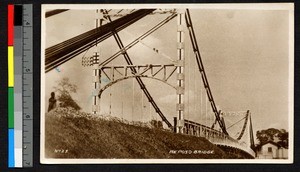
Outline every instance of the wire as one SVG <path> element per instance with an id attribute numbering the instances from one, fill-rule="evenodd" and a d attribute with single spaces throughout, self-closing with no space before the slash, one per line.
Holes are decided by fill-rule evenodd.
<path id="1" fill-rule="evenodd" d="M 151 104 L 150 106 L 151 103 L 149 101 L 149 114 L 150 122 L 151 122 L 153 118 L 151 112 Z"/>
<path id="2" fill-rule="evenodd" d="M 127 53 L 126 50 L 130 48 L 139 42 L 134 43 L 130 43 L 128 46 L 124 47 L 122 42 L 121 42 L 120 38 L 117 33 L 117 30 L 113 30 L 113 33 L 114 37 L 116 40 L 120 49 L 121 49 L 119 52 L 110 57 L 99 65 L 104 65 L 108 63 L 112 60 L 119 56 L 121 54 L 117 54 L 120 53 L 124 56 L 124 57 L 126 61 L 129 65 L 132 65 L 132 62 Z M 155 111 L 162 119 L 168 126 L 171 130 L 172 126 L 172 125 L 163 114 L 157 105 L 154 101 L 149 92 L 146 88 L 140 77 L 136 77 L 136 79 L 138 83 L 155 110 Z M 177 15 L 173 15 L 168 17 L 157 25 L 148 31 L 137 39 L 135 40 L 143 39 L 153 32 L 176 16 Z M 136 72 L 135 68 L 130 68 L 134 74 Z M 110 17 L 108 15 L 108 20 L 111 21 Z M 105 9 L 103 13 L 107 13 Z"/>
<path id="3" fill-rule="evenodd" d="M 141 121 L 144 122 L 145 122 L 144 119 L 144 114 L 142 113 L 144 113 L 143 109 L 144 111 L 144 97 L 143 99 L 144 95 L 143 97 L 143 92 L 141 89 L 142 102 L 141 115 Z"/>
<path id="4" fill-rule="evenodd" d="M 205 120 L 206 127 L 208 125 L 208 121 L 207 114 L 208 113 L 207 108 L 207 100 L 208 98 L 206 94 L 205 101 L 205 113 L 206 119 L 205 117 L 206 121 Z"/>
<path id="5" fill-rule="evenodd" d="M 121 118 L 123 122 L 124 110 L 124 80 L 122 83 L 122 99 L 121 97 L 122 101 L 122 108 L 121 111 L 122 109 L 121 114 Z"/>
<path id="6" fill-rule="evenodd" d="M 188 9 L 186 9 L 186 13 L 185 17 L 189 32 L 193 48 L 196 58 L 199 70 L 201 74 L 203 82 L 205 86 L 206 92 L 209 99 L 212 110 L 213 111 L 218 122 L 222 130 L 225 135 L 228 135 L 225 125 L 221 119 L 220 118 L 219 113 L 212 95 L 212 93 L 210 89 L 206 74 L 205 73 L 204 66 L 202 61 L 201 56 L 197 42 L 196 35 L 194 31 L 193 25 L 191 20 L 190 13 Z"/>
<path id="7" fill-rule="evenodd" d="M 189 121 L 190 107 L 191 107 L 190 104 L 190 91 L 191 87 L 190 84 L 191 86 L 190 77 L 191 73 L 190 66 L 190 58 L 186 58 L 188 61 L 188 68 L 187 66 L 188 70 L 188 91 L 187 89 L 188 93 L 188 99 L 187 97 L 188 101 L 188 111 L 187 118 Z"/>
<path id="8" fill-rule="evenodd" d="M 202 97 L 203 97 L 202 92 L 202 82 L 200 78 L 200 114 L 203 115 L 203 111 L 202 113 L 203 109 L 202 111 L 203 107 L 202 108 L 203 104 Z M 202 116 L 202 118 L 203 118 L 203 117 Z"/>
<path id="9" fill-rule="evenodd" d="M 247 117 L 248 116 L 246 116 L 242 118 L 233 124 L 226 128 L 227 130 L 234 126 L 235 125 Z"/>
<path id="10" fill-rule="evenodd" d="M 103 41 L 112 35 L 111 30 L 113 27 L 117 31 L 123 30 L 123 29 L 137 21 L 153 11 L 154 10 L 148 9 L 150 10 L 144 9 L 146 10 L 139 10 L 129 15 L 116 20 L 112 23 L 107 24 L 103 26 L 101 32 L 97 31 L 97 29 L 93 29 L 84 33 L 62 42 L 46 49 L 45 52 L 45 68 L 46 73 L 53 69 L 59 65 L 71 59 L 84 51 L 91 46 L 95 44 L 95 38 L 99 38 L 99 41 Z"/>
<path id="11" fill-rule="evenodd" d="M 196 65 L 194 64 L 196 64 L 194 61 L 193 65 L 194 63 L 193 70 L 194 68 L 193 72 L 195 72 L 193 74 L 194 78 L 193 76 L 194 80 L 194 91 L 195 89 L 194 97 L 195 95 L 194 100 L 194 113 L 197 114 L 197 109 L 198 95 L 196 84 L 196 76 L 195 78 L 196 74 Z"/>
<path id="12" fill-rule="evenodd" d="M 140 40 L 139 41 L 140 43 L 151 50 L 152 50 L 159 55 L 160 55 L 165 58 L 172 62 L 175 62 L 175 60 L 174 60 L 169 56 L 162 52 L 158 49 L 154 47 L 152 47 L 145 43 L 144 41 Z"/>
<path id="13" fill-rule="evenodd" d="M 82 60 L 84 58 L 87 53 L 90 49 L 90 48 L 86 50 L 82 57 Z"/>
<path id="14" fill-rule="evenodd" d="M 132 85 L 133 85 L 132 89 L 133 87 L 132 95 L 133 93 L 132 98 L 133 96 L 132 101 L 132 120 L 133 122 L 134 112 L 134 100 L 135 102 L 134 95 L 135 87 L 134 80 L 132 80 Z"/>
<path id="15" fill-rule="evenodd" d="M 152 46 L 151 46 L 141 39 L 140 39 L 137 41 L 147 48 L 151 50 L 157 54 L 165 58 L 174 63 L 175 62 L 177 62 L 169 56 L 159 50 L 159 49 Z M 124 29 L 124 33 L 128 34 L 129 36 L 133 37 L 136 36 L 131 33 L 125 30 Z"/>
<path id="16" fill-rule="evenodd" d="M 112 113 L 112 97 L 113 87 L 110 87 L 110 95 L 109 93 L 110 97 L 110 104 L 109 109 L 110 107 L 109 112 L 110 116 Z M 110 71 L 112 72 L 112 78 L 111 78 L 113 81 L 114 77 L 114 71 Z M 112 64 L 113 66 L 113 61 Z M 113 68 L 112 70 L 114 70 Z"/>

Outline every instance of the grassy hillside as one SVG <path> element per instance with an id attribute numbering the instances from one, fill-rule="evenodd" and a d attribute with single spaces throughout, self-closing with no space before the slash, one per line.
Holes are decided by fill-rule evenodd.
<path id="1" fill-rule="evenodd" d="M 46 157 L 51 158 L 131 158 L 135 159 L 152 158 L 196 158 L 203 159 L 238 158 L 237 156 L 225 154 L 222 150 L 203 138 L 177 134 L 164 130 L 127 124 L 115 119 L 105 119 L 95 115 L 73 111 L 69 109 L 57 109 L 45 115 L 45 143 Z M 199 151 L 212 151 L 209 154 Z M 186 150 L 189 150 L 193 152 L 183 152 Z"/>

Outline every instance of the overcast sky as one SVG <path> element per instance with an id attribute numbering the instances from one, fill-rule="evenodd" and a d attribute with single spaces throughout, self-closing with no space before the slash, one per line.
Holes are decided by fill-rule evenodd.
<path id="1" fill-rule="evenodd" d="M 254 131 L 274 127 L 280 129 L 288 129 L 288 114 L 289 48 L 289 12 L 284 10 L 269 10 L 193 9 L 191 15 L 202 58 L 213 96 L 218 107 L 225 112 L 250 110 L 252 116 Z M 151 119 L 160 119 L 149 105 L 138 86 L 136 80 L 130 79 L 118 83 L 103 93 L 101 104 L 101 113 L 109 113 L 109 105 L 112 101 L 112 113 L 116 116 L 131 120 L 147 121 Z M 46 104 L 57 81 L 63 77 L 69 77 L 71 82 L 78 86 L 78 93 L 74 97 L 85 112 L 91 112 L 92 100 L 92 68 L 81 67 L 81 57 L 90 56 L 97 50 L 93 48 L 66 63 L 46 74 Z M 46 19 L 46 47 L 51 46 L 95 27 L 95 10 L 71 10 Z M 187 107 L 185 113 L 188 119 L 205 123 L 210 126 L 212 122 L 208 122 L 207 118 L 213 120 L 213 116 L 206 106 L 204 92 L 198 68 L 195 64 L 195 58 L 191 47 L 189 38 L 187 33 L 186 38 L 186 79 L 185 103 Z M 159 30 L 152 34 L 144 40 L 147 45 L 157 49 L 175 60 L 177 56 L 176 49 L 176 34 L 177 22 L 175 18 Z M 143 79 L 147 87 L 161 109 L 171 123 L 176 115 L 176 93 L 172 87 L 155 80 Z M 147 16 L 119 33 L 124 45 L 126 45 L 167 16 L 158 14 Z M 158 55 L 142 44 L 138 44 L 128 52 L 134 64 L 167 64 L 172 63 L 167 59 Z M 101 61 L 116 52 L 119 48 L 112 37 L 98 44 L 101 57 Z M 121 55 L 113 64 L 124 65 L 126 64 Z M 239 118 L 227 117 L 228 125 Z M 170 84 L 175 84 L 175 77 L 170 80 Z M 110 91 L 112 95 L 110 100 L 109 96 Z M 209 115 L 205 115 L 207 110 Z"/>

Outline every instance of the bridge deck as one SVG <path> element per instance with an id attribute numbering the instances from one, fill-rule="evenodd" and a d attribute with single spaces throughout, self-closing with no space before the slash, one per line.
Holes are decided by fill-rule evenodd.
<path id="1" fill-rule="evenodd" d="M 195 136 L 200 137 L 204 137 L 212 143 L 216 145 L 219 145 L 231 147 L 242 150 L 243 151 L 249 154 L 254 157 L 255 157 L 255 153 L 248 145 L 241 143 L 237 140 L 236 140 L 229 136 L 223 133 L 222 132 L 208 127 L 192 121 L 186 120 L 184 120 L 184 134 L 186 134 Z"/>

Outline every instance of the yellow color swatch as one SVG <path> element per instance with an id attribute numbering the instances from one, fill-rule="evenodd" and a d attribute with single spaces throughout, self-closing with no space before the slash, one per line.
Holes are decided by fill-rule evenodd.
<path id="1" fill-rule="evenodd" d="M 14 51 L 13 46 L 8 46 L 8 87 L 14 87 Z"/>

